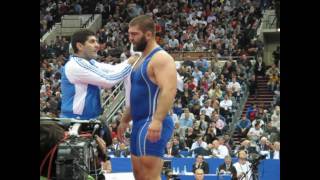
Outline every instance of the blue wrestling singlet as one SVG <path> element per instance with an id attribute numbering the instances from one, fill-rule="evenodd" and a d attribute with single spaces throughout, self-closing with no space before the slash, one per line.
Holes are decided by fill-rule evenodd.
<path id="1" fill-rule="evenodd" d="M 147 138 L 147 131 L 150 124 L 157 105 L 157 100 L 159 92 L 159 87 L 155 84 L 148 78 L 147 71 L 147 67 L 149 62 L 154 54 L 162 49 L 159 46 L 150 52 L 148 56 L 144 59 L 140 66 L 131 72 L 131 91 L 130 95 L 131 113 L 132 118 L 133 122 L 132 131 L 130 141 L 130 150 L 133 155 L 138 156 L 150 155 L 152 156 L 163 157 L 166 145 L 173 133 L 174 127 L 172 118 L 168 114 L 163 121 L 161 134 L 161 138 L 155 143 L 150 142 Z"/>

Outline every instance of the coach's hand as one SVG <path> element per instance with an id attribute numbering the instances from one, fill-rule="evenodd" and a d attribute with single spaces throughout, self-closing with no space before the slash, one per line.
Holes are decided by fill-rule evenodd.
<path id="1" fill-rule="evenodd" d="M 125 122 L 120 122 L 120 123 L 117 129 L 117 137 L 120 142 L 124 142 L 128 140 L 125 138 L 125 133 L 127 128 L 129 128 L 129 124 Z"/>
<path id="2" fill-rule="evenodd" d="M 130 57 L 129 56 L 128 63 L 132 65 L 139 59 L 139 55 L 134 55 Z"/>
<path id="3" fill-rule="evenodd" d="M 152 142 L 154 143 L 155 142 L 159 140 L 161 136 L 162 124 L 162 122 L 157 120 L 152 120 L 149 126 L 147 134 L 147 139 Z"/>

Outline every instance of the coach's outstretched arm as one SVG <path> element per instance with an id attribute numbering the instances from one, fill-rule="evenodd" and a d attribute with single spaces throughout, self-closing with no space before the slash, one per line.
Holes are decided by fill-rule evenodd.
<path id="1" fill-rule="evenodd" d="M 127 76 L 129 75 L 132 68 L 132 65 L 128 63 L 134 61 L 135 56 L 134 58 L 133 56 L 129 61 L 130 62 L 125 62 L 116 68 L 113 69 L 113 71 L 107 72 L 104 71 L 93 64 L 88 63 L 83 59 L 75 57 L 72 57 L 76 60 L 72 62 L 69 63 L 75 63 L 72 65 L 73 64 L 69 64 L 65 68 L 66 77 L 67 76 L 71 83 L 78 83 L 89 84 L 98 86 L 106 88 L 110 88 L 121 81 Z"/>

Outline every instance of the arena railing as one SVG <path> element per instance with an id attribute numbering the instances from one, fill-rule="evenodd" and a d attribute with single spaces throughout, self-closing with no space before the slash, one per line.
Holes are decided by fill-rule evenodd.
<path id="1" fill-rule="evenodd" d="M 109 122 L 110 120 L 119 109 L 121 108 L 125 101 L 125 95 L 123 82 L 122 82 L 118 84 L 111 93 L 112 94 L 109 94 L 107 99 L 102 103 L 103 112 L 102 117 L 105 121 Z"/>

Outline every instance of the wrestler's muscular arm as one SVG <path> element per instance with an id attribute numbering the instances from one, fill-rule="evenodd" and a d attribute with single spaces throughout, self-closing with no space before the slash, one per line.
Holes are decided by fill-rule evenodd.
<path id="1" fill-rule="evenodd" d="M 155 142 L 159 140 L 161 136 L 162 123 L 165 117 L 171 108 L 175 99 L 177 83 L 177 73 L 175 64 L 173 59 L 170 55 L 163 51 L 155 54 L 149 63 L 147 72 L 149 77 L 151 81 L 158 85 L 160 90 L 158 95 L 157 104 L 153 118 L 148 130 L 147 137 L 151 142 Z"/>

